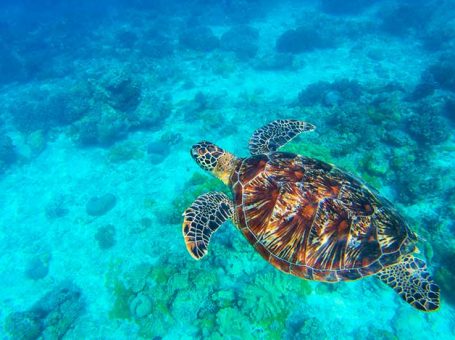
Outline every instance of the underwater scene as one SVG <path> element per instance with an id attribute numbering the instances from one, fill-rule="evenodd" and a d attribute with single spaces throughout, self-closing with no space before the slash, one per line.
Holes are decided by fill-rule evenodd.
<path id="1" fill-rule="evenodd" d="M 101 0 L 97 1 L 3 0 L 0 4 L 0 288 L 0 339 L 455 339 L 455 2 L 451 0 L 250 0 Z"/>

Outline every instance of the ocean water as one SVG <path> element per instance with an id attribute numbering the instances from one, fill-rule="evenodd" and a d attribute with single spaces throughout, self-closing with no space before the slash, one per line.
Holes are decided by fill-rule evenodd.
<path id="1" fill-rule="evenodd" d="M 3 0 L 0 5 L 0 300 L 1 339 L 444 339 L 455 339 L 455 31 L 455 2 L 448 0 L 337 1 L 207 0 L 178 1 L 116 0 L 109 1 Z M 332 163 L 362 179 L 392 203 L 419 236 L 418 251 L 441 289 L 441 309 L 430 313 L 418 312 L 374 276 L 352 282 L 328 283 L 307 281 L 281 273 L 263 259 L 230 221 L 223 224 L 211 239 L 207 256 L 196 262 L 188 253 L 182 235 L 183 211 L 201 194 L 212 191 L 230 192 L 226 185 L 197 166 L 190 154 L 191 145 L 206 139 L 241 157 L 249 157 L 248 141 L 255 130 L 276 119 L 299 119 L 318 126 L 314 132 L 302 134 L 282 149 Z"/>

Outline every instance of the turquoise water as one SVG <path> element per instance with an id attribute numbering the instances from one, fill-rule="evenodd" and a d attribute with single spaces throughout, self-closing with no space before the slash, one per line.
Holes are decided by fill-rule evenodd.
<path id="1" fill-rule="evenodd" d="M 0 3 L 0 253 L 1 338 L 22 339 L 193 339 L 455 339 L 455 174 L 454 170 L 455 77 L 454 1 L 387 1 L 359 0 L 346 3 L 331 0 L 311 1 L 232 0 L 226 1 L 99 1 L 93 6 L 87 1 L 20 0 Z M 260 257 L 230 221 L 223 225 L 211 240 L 208 256 L 195 262 L 187 252 L 182 235 L 182 213 L 198 195 L 211 191 L 228 191 L 222 183 L 199 168 L 188 153 L 193 144 L 207 139 L 240 157 L 248 157 L 248 141 L 254 130 L 271 121 L 285 118 L 300 119 L 318 126 L 315 132 L 303 134 L 283 149 L 329 162 L 356 175 L 391 201 L 421 238 L 418 247 L 441 290 L 441 309 L 432 313 L 421 313 L 402 301 L 396 293 L 373 277 L 334 284 L 305 281 L 278 271 Z"/>

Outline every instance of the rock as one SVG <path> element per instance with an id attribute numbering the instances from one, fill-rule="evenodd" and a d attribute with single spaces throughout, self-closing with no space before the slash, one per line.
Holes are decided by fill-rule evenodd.
<path id="1" fill-rule="evenodd" d="M 109 193 L 102 196 L 89 198 L 91 199 L 86 203 L 86 211 L 88 215 L 95 216 L 101 216 L 105 214 L 113 208 L 116 204 L 116 197 L 112 194 Z"/>
<path id="2" fill-rule="evenodd" d="M 43 255 L 32 258 L 29 262 L 25 273 L 27 277 L 28 278 L 34 280 L 39 280 L 47 276 L 47 275 L 49 271 L 49 265 L 51 257 L 50 254 L 43 254 Z"/>
<path id="3" fill-rule="evenodd" d="M 147 148 L 147 152 L 153 164 L 156 164 L 161 163 L 166 156 L 169 155 L 170 149 L 170 144 L 166 142 L 159 140 L 157 141 L 151 142 L 149 143 Z"/>

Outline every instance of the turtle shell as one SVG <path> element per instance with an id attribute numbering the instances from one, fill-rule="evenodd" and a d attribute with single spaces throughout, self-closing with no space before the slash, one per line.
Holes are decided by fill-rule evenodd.
<path id="1" fill-rule="evenodd" d="M 399 214 L 393 209 L 388 201 L 376 194 L 359 180 L 335 167 L 321 161 L 289 153 L 276 152 L 268 155 L 259 155 L 244 159 L 238 165 L 230 180 L 235 204 L 235 222 L 246 238 L 265 259 L 280 270 L 306 279 L 332 282 L 344 280 L 355 280 L 364 276 L 371 275 L 390 265 L 398 262 L 402 255 L 415 251 L 416 235 L 412 232 Z"/>

